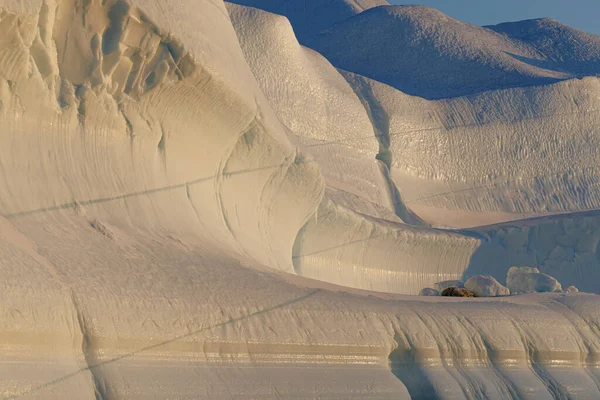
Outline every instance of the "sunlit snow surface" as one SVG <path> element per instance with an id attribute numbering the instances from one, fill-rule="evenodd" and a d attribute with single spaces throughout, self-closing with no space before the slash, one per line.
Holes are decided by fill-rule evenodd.
<path id="1" fill-rule="evenodd" d="M 600 397 L 600 301 L 595 294 L 557 293 L 469 299 L 409 296 L 440 281 L 488 273 L 504 284 L 509 267 L 529 265 L 585 292 L 598 292 L 600 223 L 597 173 L 599 93 L 597 62 L 589 54 L 599 39 L 546 21 L 476 28 L 423 8 L 378 8 L 359 13 L 381 2 L 327 1 L 330 17 L 302 27 L 308 12 L 320 12 L 314 1 L 289 19 L 245 6 L 203 0 L 55 1 L 0 0 L 0 307 L 0 395 L 6 398 L 141 398 L 538 399 Z M 432 76 L 446 83 L 472 78 L 468 92 L 433 96 L 426 85 L 420 94 L 381 78 L 387 67 L 398 78 Z M 438 52 L 406 57 L 400 53 L 412 39 L 396 28 L 382 36 L 377 30 L 406 20 L 418 38 L 426 38 Z M 547 64 L 518 67 L 497 55 L 516 45 L 523 57 L 532 51 Z M 338 57 L 349 48 L 357 59 L 367 54 L 378 60 L 362 71 Z M 302 43 L 315 44 L 330 60 L 299 44 L 293 31 L 303 32 Z M 362 41 L 342 43 L 346 30 L 362 33 Z M 505 83 L 492 88 L 479 83 L 488 75 Z M 406 65 L 423 70 L 423 76 L 397 72 Z M 544 36 L 563 44 L 551 49 Z M 477 48 L 492 48 L 479 58 Z M 383 55 L 380 46 L 393 43 Z"/>

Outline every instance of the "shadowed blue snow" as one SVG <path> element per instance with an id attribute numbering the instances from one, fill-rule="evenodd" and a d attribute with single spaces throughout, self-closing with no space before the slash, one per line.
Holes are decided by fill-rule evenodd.
<path id="1" fill-rule="evenodd" d="M 600 12 L 600 3 L 596 0 L 575 0 L 571 1 L 557 0 L 506 0 L 502 1 L 460 0 L 427 0 L 413 1 L 391 0 L 390 3 L 396 5 L 416 4 L 429 6 L 438 9 L 454 18 L 477 25 L 490 25 L 508 21 L 515 21 L 539 18 L 553 18 L 566 25 L 595 34 L 600 34 L 600 26 L 597 22 L 597 16 Z"/>
<path id="2" fill-rule="evenodd" d="M 483 28 L 453 18 L 436 9 L 425 6 L 395 6 L 373 7 L 341 22 L 307 39 L 307 45 L 322 54 L 337 68 L 356 73 L 389 85 L 405 93 L 431 99 L 459 96 L 497 89 L 547 84 L 561 80 L 599 75 L 600 69 L 600 36 L 589 34 L 560 23 L 552 19 L 539 19 L 500 24 Z"/>

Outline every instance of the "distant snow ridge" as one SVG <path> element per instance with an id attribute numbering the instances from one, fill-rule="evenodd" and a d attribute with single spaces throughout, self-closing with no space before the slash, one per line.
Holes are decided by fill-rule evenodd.
<path id="1" fill-rule="evenodd" d="M 513 40 L 520 41 L 534 48 L 540 55 L 539 60 L 522 60 L 545 69 L 559 71 L 581 76 L 592 75 L 598 75 L 599 71 L 598 65 L 600 60 L 600 55 L 597 51 L 600 47 L 600 37 L 596 35 L 587 33 L 560 23 L 552 19 L 544 18 L 515 22 L 511 22 L 485 27 L 500 33 L 505 34 Z"/>
<path id="2" fill-rule="evenodd" d="M 333 27 L 308 40 L 307 45 L 322 53 L 338 68 L 354 72 L 390 85 L 406 93 L 431 99 L 460 96 L 495 89 L 545 84 L 564 79 L 600 74 L 600 37 L 570 28 L 551 20 L 538 20 L 513 23 L 484 28 L 455 20 L 434 9 L 422 6 L 379 6 L 338 23 Z"/>

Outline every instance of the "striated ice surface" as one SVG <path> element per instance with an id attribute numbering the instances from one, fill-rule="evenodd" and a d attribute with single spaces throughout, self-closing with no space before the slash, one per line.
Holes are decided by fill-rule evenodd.
<path id="1" fill-rule="evenodd" d="M 347 78 L 375 115 L 375 124 L 383 144 L 382 155 L 386 155 L 393 179 L 406 205 L 428 222 L 439 226 L 470 227 L 538 216 L 550 213 L 563 213 L 597 209 L 600 203 L 596 161 L 599 147 L 597 129 L 599 123 L 598 104 L 600 81 L 595 77 L 565 81 L 551 85 L 493 91 L 469 96 L 433 101 L 407 95 L 381 83 L 354 74 L 346 73 Z M 443 213 L 439 209 L 452 209 L 455 213 Z"/>
<path id="2" fill-rule="evenodd" d="M 141 399 L 146 398 L 532 399 L 597 398 L 600 394 L 600 301 L 597 295 L 572 291 L 477 299 L 410 296 L 439 282 L 489 274 L 502 285 L 511 265 L 530 265 L 583 292 L 598 292 L 600 235 L 595 174 L 597 79 L 567 80 L 551 85 L 488 91 L 474 79 L 470 96 L 433 100 L 412 96 L 358 73 L 339 71 L 337 62 L 299 45 L 294 32 L 311 15 L 317 15 L 301 43 L 324 28 L 338 29 L 374 14 L 386 17 L 368 29 L 384 27 L 389 8 L 359 13 L 379 2 L 308 2 L 296 13 L 291 2 L 253 2 L 254 6 L 285 12 L 293 22 L 261 10 L 209 0 L 22 0 L 0 0 L 0 313 L 0 397 L 9 398 Z M 487 52 L 489 76 L 518 80 L 525 75 L 537 83 L 584 74 L 594 65 L 594 39 L 545 21 L 531 27 L 525 48 L 546 51 L 550 73 L 526 67 L 508 73 L 506 59 Z M 484 30 L 504 43 L 526 42 L 520 27 L 502 25 Z M 442 18 L 438 12 L 417 10 L 423 35 Z M 558 71 L 559 53 L 580 63 L 580 69 Z M 549 49 L 538 33 L 574 46 Z M 448 20 L 446 28 L 462 38 L 464 25 Z M 444 66 L 452 56 L 439 53 L 432 60 Z"/>

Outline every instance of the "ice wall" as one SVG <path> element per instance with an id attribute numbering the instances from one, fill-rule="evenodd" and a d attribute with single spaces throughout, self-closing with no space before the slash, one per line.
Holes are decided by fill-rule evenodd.
<path id="1" fill-rule="evenodd" d="M 542 217 L 485 227 L 476 228 L 475 231 L 481 234 L 484 240 L 482 245 L 473 256 L 468 274 L 496 274 L 500 271 L 505 271 L 507 267 L 515 265 L 536 265 L 542 272 L 557 278 L 565 288 L 573 284 L 584 292 L 598 293 L 597 284 L 600 268 L 600 233 L 598 212 L 594 211 L 557 216 Z"/>
<path id="2" fill-rule="evenodd" d="M 465 273 L 472 255 L 478 247 L 479 240 L 459 234 L 412 226 L 361 214 L 326 198 L 319 208 L 318 212 L 303 228 L 298 235 L 294 248 L 294 267 L 297 274 L 310 278 L 345 286 L 381 292 L 411 294 L 416 295 L 423 287 L 432 287 L 435 282 L 461 278 Z"/>
<path id="3" fill-rule="evenodd" d="M 327 184 L 338 201 L 351 205 L 350 209 L 379 217 L 382 208 L 387 209 L 386 215 L 393 220 L 399 219 L 410 224 L 424 225 L 422 221 L 405 206 L 391 177 L 384 157 L 379 157 L 382 151 L 378 133 L 374 131 L 373 118 L 344 78 L 329 62 L 317 53 L 300 45 L 297 41 L 291 26 L 286 18 L 253 8 L 228 3 L 227 7 L 238 36 L 245 57 L 262 90 L 278 118 L 294 135 L 302 146 L 303 153 L 310 154 L 318 164 Z"/>

